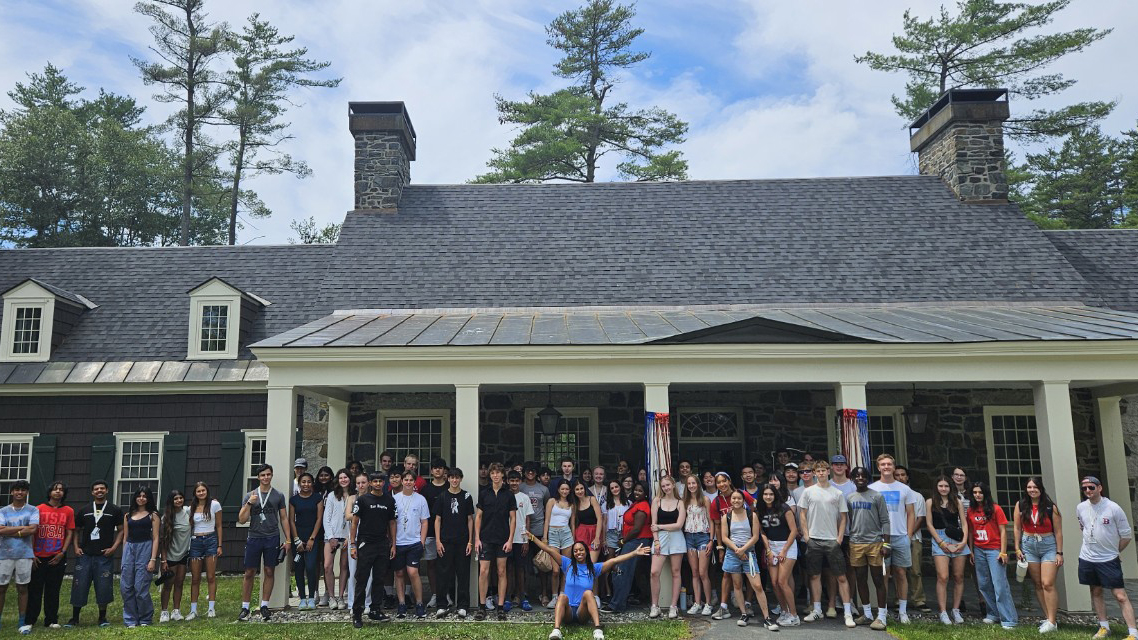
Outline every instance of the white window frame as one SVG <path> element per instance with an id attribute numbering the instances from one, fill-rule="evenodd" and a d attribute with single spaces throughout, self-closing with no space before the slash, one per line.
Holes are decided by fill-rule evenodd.
<path id="1" fill-rule="evenodd" d="M 590 443 L 589 452 L 589 463 L 591 467 L 598 466 L 600 457 L 599 452 L 600 447 L 599 434 L 599 410 L 595 407 L 555 407 L 565 418 L 584 419 L 588 420 L 588 426 Z M 523 442 L 526 460 L 536 460 L 536 443 L 534 423 L 538 415 L 545 407 L 527 407 L 524 412 L 524 438 Z M 580 461 L 574 460 L 575 465 Z M 555 469 L 555 474 L 559 471 Z"/>
<path id="2" fill-rule="evenodd" d="M 252 444 L 259 439 L 267 442 L 267 429 L 247 429 L 243 431 L 245 439 L 244 442 L 243 467 L 246 472 L 252 469 L 252 455 L 253 451 Z M 242 523 L 238 522 L 235 517 L 234 522 L 236 527 L 245 528 L 249 527 L 250 522 Z M 256 476 L 243 475 L 245 481 L 244 486 L 248 488 L 248 480 Z M 246 488 L 242 494 L 248 491 Z"/>
<path id="3" fill-rule="evenodd" d="M 677 440 L 680 445 L 687 443 L 712 444 L 717 443 L 740 445 L 746 442 L 746 435 L 744 419 L 744 409 L 737 407 L 681 407 L 674 412 L 675 420 L 670 424 L 677 435 Z M 734 438 L 710 437 L 684 437 L 680 426 L 683 420 L 683 415 L 693 413 L 728 413 L 735 414 L 738 427 L 738 437 Z"/>
<path id="4" fill-rule="evenodd" d="M 190 313 L 187 352 L 187 360 L 232 360 L 237 358 L 240 345 L 241 309 L 242 293 L 218 279 L 214 278 L 190 291 Z M 226 347 L 225 351 L 202 351 L 201 346 L 201 338 L 203 311 L 206 306 L 223 306 L 227 308 Z"/>
<path id="5" fill-rule="evenodd" d="M 998 492 L 996 455 L 994 439 L 993 416 L 1008 416 L 1012 417 L 1025 416 L 1036 417 L 1034 405 L 1009 405 L 1007 406 L 984 406 L 983 411 L 985 430 L 985 438 L 987 453 L 988 478 L 987 479 L 989 490 L 995 503 L 999 504 Z M 1010 522 L 1011 513 L 1006 512 Z M 1038 420 L 1036 424 L 1038 430 Z"/>
<path id="6" fill-rule="evenodd" d="M 35 438 L 40 434 L 36 433 L 20 433 L 18 434 L 6 434 L 0 435 L 0 445 L 7 444 L 26 444 L 28 447 L 28 460 L 26 472 L 22 478 L 11 478 L 3 482 L 13 482 L 22 479 L 26 481 L 30 481 L 30 477 L 34 453 L 33 443 Z"/>
<path id="7" fill-rule="evenodd" d="M 904 407 L 892 405 L 867 406 L 867 417 L 872 416 L 892 416 L 894 423 L 894 437 L 897 450 L 890 452 L 894 457 L 897 464 L 908 466 L 907 426 L 904 420 Z M 835 406 L 826 406 L 827 458 L 838 453 L 838 434 L 836 422 L 837 410 Z M 872 475 L 876 476 L 877 472 L 875 460 L 867 460 L 867 467 Z"/>
<path id="8" fill-rule="evenodd" d="M 154 432 L 117 432 L 113 434 L 116 438 L 114 480 L 114 491 L 113 495 L 116 502 L 120 499 L 120 484 L 124 481 L 135 482 L 138 478 L 122 478 L 122 457 L 124 444 L 131 442 L 151 442 L 155 441 L 159 442 L 158 450 L 157 473 L 153 489 L 156 503 L 161 501 L 161 479 L 163 470 L 164 454 L 164 437 L 170 433 L 166 431 L 156 431 Z M 129 509 L 130 505 L 123 505 L 125 509 Z"/>
<path id="9" fill-rule="evenodd" d="M 47 362 L 50 356 L 55 304 L 56 300 L 55 295 L 33 282 L 26 282 L 4 294 L 3 304 L 3 318 L 0 332 L 0 360 L 10 362 Z M 37 353 L 14 353 L 15 322 L 16 308 L 41 308 L 39 338 Z"/>
<path id="10" fill-rule="evenodd" d="M 376 461 L 387 448 L 387 419 L 408 419 L 441 420 L 441 458 L 450 459 L 452 443 L 451 414 L 449 409 L 406 410 L 396 409 L 384 409 L 377 411 L 377 438 Z M 413 452 L 419 457 L 420 467 L 431 462 L 430 454 L 425 454 L 420 451 Z M 403 459 L 393 460 L 393 468 L 402 471 Z"/>

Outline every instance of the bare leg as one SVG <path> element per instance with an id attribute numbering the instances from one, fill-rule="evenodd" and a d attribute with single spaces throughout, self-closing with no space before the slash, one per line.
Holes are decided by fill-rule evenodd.
<path id="1" fill-rule="evenodd" d="M 250 602 L 251 598 L 256 569 L 247 568 L 244 572 L 242 590 L 242 602 Z"/>
<path id="2" fill-rule="evenodd" d="M 335 552 L 332 548 L 332 544 L 330 541 L 325 543 L 324 548 L 324 571 L 325 593 L 329 596 L 335 596 L 336 592 L 335 587 L 336 582 L 335 573 Z"/>
<path id="3" fill-rule="evenodd" d="M 950 563 L 950 558 L 946 556 L 935 556 L 933 558 L 936 571 L 936 596 L 940 612 L 947 612 L 947 585 L 949 577 Z"/>
<path id="4" fill-rule="evenodd" d="M 1057 622 L 1058 596 L 1055 586 L 1055 582 L 1058 566 L 1056 563 L 1042 563 L 1040 567 L 1041 580 L 1043 595 L 1043 609 L 1048 620 L 1053 623 Z"/>
<path id="5" fill-rule="evenodd" d="M 489 585 L 489 570 L 490 564 L 488 560 L 479 560 L 479 575 L 478 584 L 479 594 L 478 607 L 483 608 Z M 399 598 L 402 603 L 403 593 L 402 589 L 399 589 Z"/>
<path id="6" fill-rule="evenodd" d="M 746 614 L 744 598 L 744 594 L 742 578 L 742 574 L 725 574 L 725 577 L 730 576 L 730 580 L 733 590 L 733 594 L 736 605 L 739 609 L 742 615 Z"/>
<path id="7" fill-rule="evenodd" d="M 907 600 L 908 594 L 908 568 L 894 567 L 892 571 L 894 582 L 896 597 L 900 600 Z"/>
<path id="8" fill-rule="evenodd" d="M 262 579 L 262 599 L 267 601 L 270 597 L 274 586 L 275 571 L 275 567 L 269 567 L 265 566 Z"/>
<path id="9" fill-rule="evenodd" d="M 592 590 L 587 590 L 583 593 L 581 603 L 578 609 L 578 620 L 584 620 L 587 615 L 592 621 L 595 628 L 600 628 L 599 611 L 596 605 L 596 601 Z"/>
<path id="10" fill-rule="evenodd" d="M 780 604 L 789 616 L 795 617 L 797 614 L 794 587 L 793 571 L 796 559 L 787 559 L 780 562 L 778 569 L 777 581 L 781 592 L 781 597 Z"/>
<path id="11" fill-rule="evenodd" d="M 1112 589 L 1112 593 L 1119 605 L 1123 615 L 1123 618 L 1128 628 L 1136 628 L 1134 611 L 1125 589 L 1119 588 L 1117 589 Z"/>
<path id="12" fill-rule="evenodd" d="M 175 575 L 173 579 L 173 599 L 174 609 L 180 610 L 186 570 L 186 564 L 178 565 L 175 569 Z"/>
<path id="13" fill-rule="evenodd" d="M 416 605 L 423 603 L 423 588 L 418 568 L 408 566 L 405 570 L 406 579 L 409 581 L 415 601 Z M 503 572 L 499 579 L 500 589 L 504 590 L 503 578 L 505 577 Z M 502 596 L 499 596 L 500 601 Z"/>
<path id="14" fill-rule="evenodd" d="M 200 595 L 200 588 L 202 565 L 203 561 L 200 559 L 196 559 L 190 561 L 191 571 L 191 602 L 194 603 L 198 602 Z"/>
<path id="15" fill-rule="evenodd" d="M 757 573 L 748 577 L 750 584 L 756 595 L 756 601 L 762 614 L 762 619 L 767 620 L 770 616 L 766 595 L 762 587 L 760 574 Z"/>
<path id="16" fill-rule="evenodd" d="M 655 605 L 659 602 L 660 590 L 660 577 L 666 556 L 654 553 L 651 557 L 651 570 L 650 575 L 651 579 L 650 583 L 651 599 L 650 604 Z"/>
<path id="17" fill-rule="evenodd" d="M 881 567 L 874 567 L 871 563 L 868 569 L 874 584 L 877 596 L 879 612 L 885 610 L 887 598 L 887 587 L 885 577 L 879 569 Z"/>
<path id="18" fill-rule="evenodd" d="M 406 569 L 403 569 L 395 571 L 395 580 L 394 584 L 398 603 L 401 605 L 405 605 L 405 583 Z"/>
<path id="19" fill-rule="evenodd" d="M 350 575 L 349 570 L 349 550 L 342 544 L 339 551 L 340 557 L 340 566 L 339 589 L 340 599 L 346 599 L 347 587 Z"/>
<path id="20" fill-rule="evenodd" d="M 693 602 L 698 603 L 702 602 L 702 582 L 699 571 L 699 552 L 694 550 L 689 550 L 686 554 L 688 559 L 688 563 L 691 570 L 692 578 L 692 588 Z"/>
<path id="21" fill-rule="evenodd" d="M 1043 588 L 1040 563 L 1028 563 L 1028 574 L 1034 586 L 1035 596 L 1042 612 L 1045 614 L 1045 618 L 1050 619 L 1046 602 L 1046 596 Z"/>
<path id="22" fill-rule="evenodd" d="M 554 610 L 554 628 L 559 629 L 562 625 L 563 620 L 570 613 L 570 607 L 568 598 L 563 594 L 557 598 Z"/>
<path id="23" fill-rule="evenodd" d="M 711 552 L 702 552 L 698 554 L 699 556 L 699 567 L 700 579 L 702 583 L 703 597 L 703 603 L 706 605 L 710 604 L 711 596 L 710 564 Z"/>
<path id="24" fill-rule="evenodd" d="M 964 586 L 964 579 L 966 560 L 964 556 L 952 558 L 952 575 L 954 583 L 953 609 L 959 609 L 961 604 Z"/>
<path id="25" fill-rule="evenodd" d="M 869 565 L 855 567 L 855 583 L 862 601 L 866 603 L 870 603 L 869 594 Z"/>
<path id="26" fill-rule="evenodd" d="M 211 556 L 206 559 L 207 584 L 208 592 L 208 597 L 210 602 L 216 601 L 216 592 L 217 588 L 216 575 L 216 564 L 217 560 L 216 556 Z"/>
<path id="27" fill-rule="evenodd" d="M 504 556 L 497 558 L 497 583 L 498 587 L 497 604 L 500 608 L 504 605 L 508 583 L 507 560 Z M 421 585 L 419 589 L 421 592 Z"/>
<path id="28" fill-rule="evenodd" d="M 668 556 L 671 564 L 672 586 L 672 591 L 671 606 L 675 608 L 678 604 L 680 593 L 682 561 L 683 557 L 681 553 Z"/>

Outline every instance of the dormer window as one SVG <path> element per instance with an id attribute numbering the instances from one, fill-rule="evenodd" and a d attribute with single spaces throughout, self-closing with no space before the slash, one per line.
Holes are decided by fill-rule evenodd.
<path id="1" fill-rule="evenodd" d="M 14 333 L 12 343 L 12 352 L 16 355 L 29 355 L 38 354 L 40 350 L 40 343 L 43 314 L 43 307 L 37 306 L 20 306 L 15 308 L 15 314 Z"/>
<path id="2" fill-rule="evenodd" d="M 44 362 L 49 360 L 53 348 L 61 343 L 84 311 L 95 308 L 94 304 L 83 297 L 33 279 L 29 279 L 3 293 L 3 315 L 0 324 L 0 361 L 15 362 Z"/>
<path id="3" fill-rule="evenodd" d="M 189 360 L 205 360 L 236 359 L 240 349 L 241 336 L 247 332 L 247 328 L 253 317 L 268 301 L 240 290 L 219 278 L 212 278 L 188 292 L 191 298 L 188 348 L 187 352 Z"/>

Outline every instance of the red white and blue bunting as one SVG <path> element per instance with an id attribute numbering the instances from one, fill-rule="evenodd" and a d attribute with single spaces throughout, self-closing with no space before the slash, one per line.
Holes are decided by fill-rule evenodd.
<path id="1" fill-rule="evenodd" d="M 847 458 L 849 468 L 868 465 L 870 456 L 867 412 L 863 410 L 849 409 L 841 409 L 838 414 L 839 451 Z"/>
<path id="2" fill-rule="evenodd" d="M 670 422 L 668 413 L 654 412 L 645 412 L 645 442 L 648 480 L 650 484 L 648 491 L 649 496 L 654 495 L 654 488 L 661 477 L 670 473 L 671 468 L 670 433 Z"/>

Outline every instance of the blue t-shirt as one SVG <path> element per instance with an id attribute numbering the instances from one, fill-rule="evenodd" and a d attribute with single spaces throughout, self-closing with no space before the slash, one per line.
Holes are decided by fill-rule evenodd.
<path id="1" fill-rule="evenodd" d="M 594 575 L 590 576 L 586 565 L 578 565 L 574 573 L 569 573 L 572 563 L 570 558 L 562 556 L 561 561 L 562 572 L 565 576 L 565 584 L 563 592 L 568 598 L 571 607 L 575 609 L 580 605 L 584 592 L 593 588 L 594 579 L 602 573 L 603 563 L 593 563 Z"/>
<path id="2" fill-rule="evenodd" d="M 33 544 L 35 536 L 31 534 L 23 537 L 8 536 L 0 537 L 0 559 L 34 559 Z M 36 507 L 26 504 L 19 511 L 10 505 L 0 508 L 0 526 L 13 527 L 20 527 L 39 524 L 39 511 Z"/>

